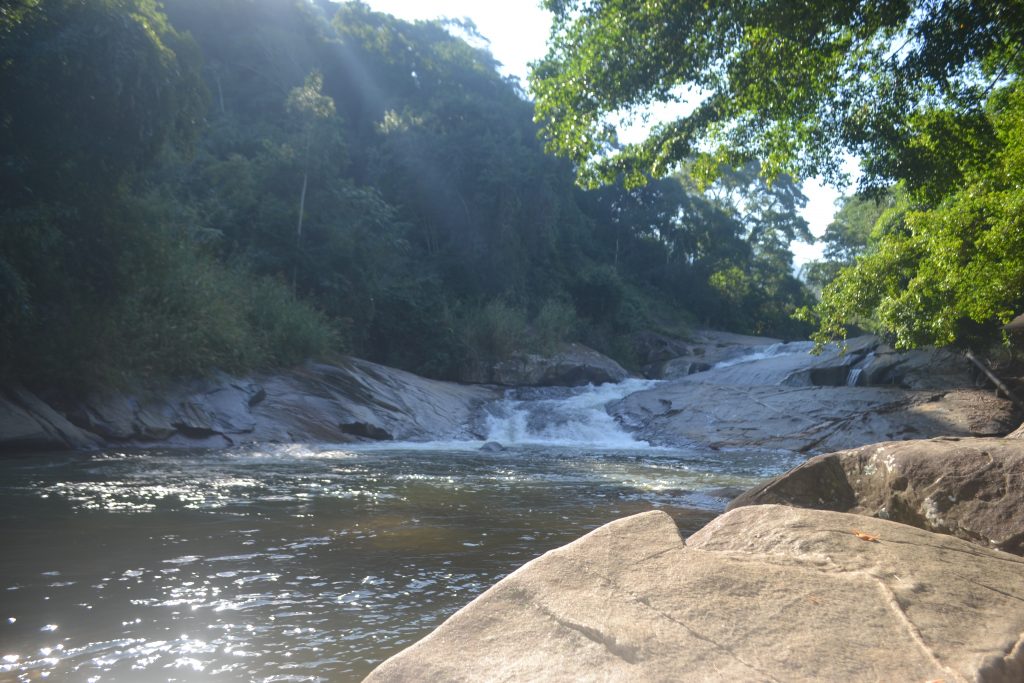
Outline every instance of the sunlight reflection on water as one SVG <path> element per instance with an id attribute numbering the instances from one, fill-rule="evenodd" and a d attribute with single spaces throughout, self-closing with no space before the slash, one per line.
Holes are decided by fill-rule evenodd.
<path id="1" fill-rule="evenodd" d="M 685 531 L 693 531 L 719 512 L 733 494 L 797 463 L 776 453 L 707 453 L 665 450 L 607 451 L 547 448 L 481 453 L 472 444 L 445 451 L 390 444 L 390 449 L 287 446 L 211 452 L 118 453 L 24 457 L 0 461 L 0 525 L 5 541 L 0 567 L 0 680 L 165 681 L 357 681 L 379 661 L 415 641 L 502 576 L 528 560 L 614 518 L 657 507 L 672 513 Z"/>

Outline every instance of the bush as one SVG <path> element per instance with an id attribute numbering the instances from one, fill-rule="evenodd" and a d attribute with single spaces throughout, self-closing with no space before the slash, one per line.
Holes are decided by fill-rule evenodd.
<path id="1" fill-rule="evenodd" d="M 568 341 L 577 333 L 578 321 L 575 307 L 569 302 L 559 299 L 552 298 L 545 301 L 532 322 L 532 345 L 534 349 L 543 353 L 552 353 L 560 343 Z"/>
<path id="2" fill-rule="evenodd" d="M 523 309 L 509 304 L 502 300 L 494 300 L 482 307 L 472 311 L 464 322 L 463 333 L 465 344 L 479 360 L 498 360 L 508 357 L 517 351 L 524 350 L 528 345 L 527 315 Z"/>

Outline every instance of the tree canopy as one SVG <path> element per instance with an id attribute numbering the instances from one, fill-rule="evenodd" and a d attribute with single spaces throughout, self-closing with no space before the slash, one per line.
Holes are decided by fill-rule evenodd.
<path id="1" fill-rule="evenodd" d="M 841 184 L 843 157 L 849 154 L 861 160 L 861 192 L 876 199 L 896 187 L 903 199 L 863 236 L 855 236 L 840 222 L 832 228 L 828 266 L 817 268 L 819 286 L 835 276 L 813 318 L 820 321 L 819 342 L 843 336 L 848 323 L 865 321 L 901 346 L 992 338 L 1000 322 L 1024 308 L 1024 288 L 1017 249 L 1024 227 L 1015 208 L 1020 197 L 1017 150 L 1022 112 L 1018 78 L 1024 66 L 1024 2 L 997 0 L 861 0 L 857 2 L 798 3 L 787 0 L 693 3 L 679 0 L 627 3 L 610 0 L 548 0 L 556 18 L 547 56 L 535 64 L 530 82 L 548 148 L 573 160 L 580 183 L 588 186 L 623 178 L 636 183 L 686 162 L 700 181 L 707 184 L 727 170 L 755 160 L 769 179 L 788 173 L 799 179 L 817 175 Z M 655 126 L 645 141 L 620 145 L 615 125 L 657 102 L 676 103 L 679 117 Z M 855 205 L 849 205 L 841 221 L 851 217 Z"/>
<path id="2" fill-rule="evenodd" d="M 666 0 L 632 3 L 613 0 L 547 0 L 555 20 L 547 56 L 534 65 L 530 83 L 550 149 L 574 160 L 583 183 L 609 182 L 624 173 L 635 180 L 645 173 L 659 175 L 679 160 L 697 157 L 710 174 L 724 162 L 760 160 L 769 177 L 785 171 L 801 179 L 821 174 L 832 180 L 839 177 L 842 151 L 863 158 L 869 180 L 885 182 L 908 172 L 903 151 L 911 145 L 910 120 L 947 105 L 967 120 L 950 120 L 947 124 L 969 126 L 995 83 L 1018 70 L 1024 58 L 1019 49 L 1024 38 L 1024 6 L 1020 2 L 947 0 L 871 0 L 804 3 L 787 0 L 761 0 L 753 2 Z M 657 126 L 643 143 L 619 145 L 614 125 L 619 116 L 634 114 L 653 102 L 689 103 L 686 114 Z"/>
<path id="3" fill-rule="evenodd" d="M 807 231 L 796 212 L 804 198 L 788 177 L 766 184 L 753 163 L 729 170 L 707 195 L 698 190 L 688 169 L 643 188 L 580 191 L 570 162 L 543 152 L 532 104 L 516 84 L 498 74 L 493 56 L 456 35 L 451 22 L 405 22 L 355 2 L 295 0 L 23 0 L 0 8 L 0 180 L 0 379 L 89 388 L 123 380 L 248 370 L 344 352 L 443 378 L 459 379 L 475 364 L 579 340 L 636 367 L 630 336 L 644 328 L 679 335 L 695 321 L 740 331 L 798 337 L 811 329 L 789 315 L 809 302 L 806 289 L 792 275 L 788 242 Z"/>

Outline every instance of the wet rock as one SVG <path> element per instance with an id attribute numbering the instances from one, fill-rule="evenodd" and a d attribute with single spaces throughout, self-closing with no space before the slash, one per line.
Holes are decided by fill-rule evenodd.
<path id="1" fill-rule="evenodd" d="M 636 437 L 658 445 L 701 444 L 716 448 L 772 448 L 811 453 L 834 451 L 882 441 L 926 438 L 941 435 L 964 436 L 1002 436 L 1020 423 L 1013 404 L 986 391 L 961 391 L 941 393 L 882 388 L 748 386 L 691 381 L 704 374 L 636 393 L 608 407 L 612 415 L 634 430 Z"/>
<path id="2" fill-rule="evenodd" d="M 372 424 L 358 422 L 354 423 L 349 423 L 338 425 L 343 433 L 372 440 L 382 441 L 394 439 L 388 432 Z"/>
<path id="3" fill-rule="evenodd" d="M 471 438 L 466 428 L 474 411 L 483 401 L 499 397 L 493 388 L 461 385 L 433 380 L 359 359 L 347 358 L 334 365 L 312 364 L 283 375 L 259 379 L 268 396 L 252 410 L 258 424 L 251 437 L 256 441 L 318 439 L 326 441 L 352 441 L 354 437 L 380 439 L 385 434 L 396 440 L 422 440 L 438 438 Z M 345 432 L 338 425 L 364 424 L 362 436 Z"/>
<path id="4" fill-rule="evenodd" d="M 1024 678 L 1024 581 L 1024 560 L 904 525 L 841 513 L 773 506 L 738 508 L 720 517 L 683 543 L 669 515 L 653 511 L 613 522 L 518 569 L 453 616 L 427 637 L 379 666 L 367 681 L 442 680 L 446 681 L 597 680 L 785 681 L 972 680 L 1006 683 Z M 878 538 L 877 542 L 861 540 L 850 529 Z"/>
<path id="5" fill-rule="evenodd" d="M 506 449 L 502 444 L 496 441 L 488 441 L 481 446 L 479 450 L 492 453 L 505 451 Z"/>
<path id="6" fill-rule="evenodd" d="M 778 504 L 842 511 L 878 517 L 957 537 L 1016 554 L 1024 554 L 1024 441 L 1016 439 L 976 438 L 954 439 L 939 439 L 885 443 L 819 456 L 755 489 L 746 492 L 731 502 L 730 509 L 749 505 Z"/>
<path id="7" fill-rule="evenodd" d="M 615 361 L 581 344 L 573 343 L 564 345 L 552 355 L 520 354 L 477 372 L 473 380 L 477 382 L 507 386 L 578 386 L 619 382 L 629 377 L 629 373 Z"/>
<path id="8" fill-rule="evenodd" d="M 958 388 L 972 388 L 976 386 L 975 370 L 962 354 L 946 349 L 926 348 L 903 353 L 898 353 L 891 350 L 879 350 L 864 368 L 866 384 L 877 385 L 891 384 L 914 390 L 924 390 Z"/>
<path id="9" fill-rule="evenodd" d="M 644 373 L 648 379 L 675 379 L 711 369 L 712 365 L 695 357 L 687 356 L 674 358 L 664 362 L 645 366 Z"/>
<path id="10" fill-rule="evenodd" d="M 630 340 L 634 357 L 641 366 L 649 367 L 672 359 L 690 355 L 690 349 L 683 341 L 649 330 L 645 330 L 631 335 Z"/>
<path id="11" fill-rule="evenodd" d="M 52 450 L 83 449 L 99 446 L 99 440 L 95 435 L 77 427 L 31 392 L 19 385 L 0 391 L 0 451 L 10 451 L 27 450 L 31 451 Z"/>

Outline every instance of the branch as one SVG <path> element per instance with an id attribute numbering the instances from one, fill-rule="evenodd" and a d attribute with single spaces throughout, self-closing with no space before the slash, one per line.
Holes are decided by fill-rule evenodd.
<path id="1" fill-rule="evenodd" d="M 1000 390 L 1020 409 L 1024 411 L 1024 403 L 997 377 L 992 372 L 981 360 L 976 357 L 972 351 L 968 350 L 965 354 L 966 358 L 981 370 L 993 383 Z"/>

